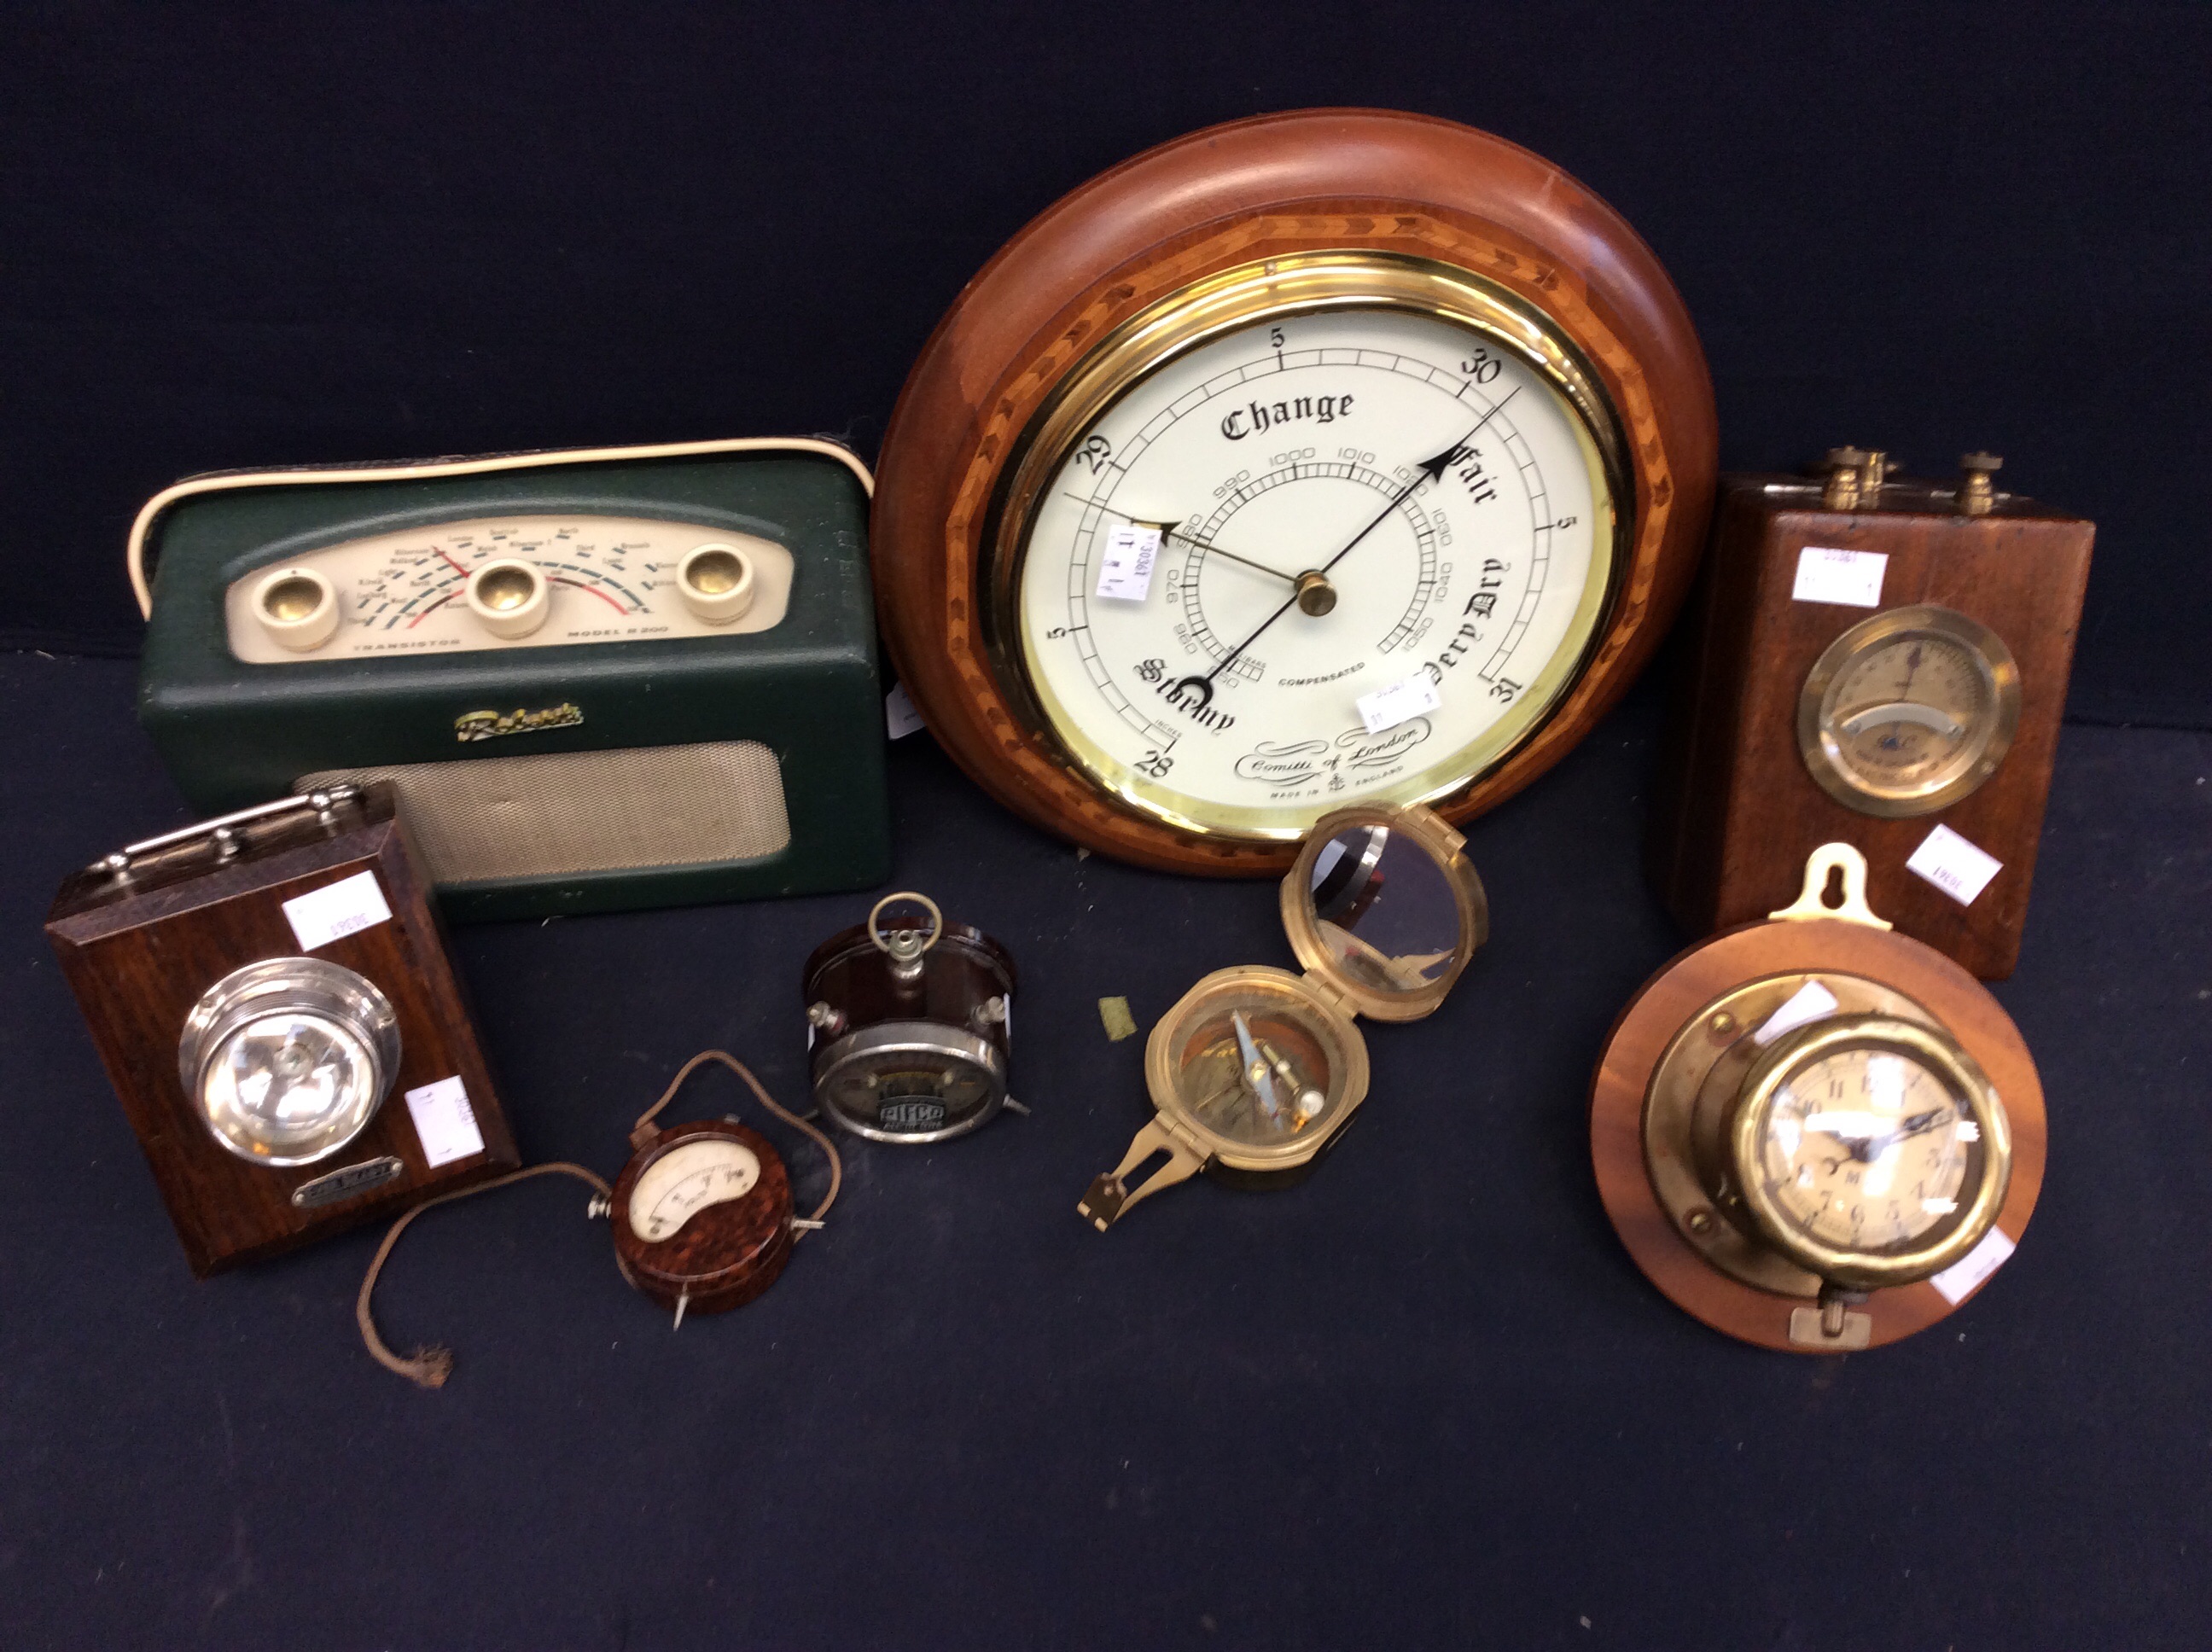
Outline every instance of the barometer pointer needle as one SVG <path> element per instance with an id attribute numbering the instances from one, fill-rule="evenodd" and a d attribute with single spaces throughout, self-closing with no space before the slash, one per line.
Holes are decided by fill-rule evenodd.
<path id="1" fill-rule="evenodd" d="M 1470 441 L 1491 419 L 1519 392 L 1517 386 L 1490 409 L 1463 438 L 1417 466 L 1415 476 L 1394 495 L 1383 509 L 1316 571 L 1326 575 L 1425 483 L 1439 480 L 1445 470 L 1462 455 Z M 1295 593 L 1203 677 L 1185 678 L 1184 683 L 1202 683 L 1210 689 L 1212 683 L 1299 600 Z"/>
<path id="2" fill-rule="evenodd" d="M 1136 526 L 1157 529 L 1165 537 L 1174 538 L 1207 552 L 1217 555 L 1288 583 L 1295 583 L 1297 576 L 1263 564 L 1182 531 L 1176 522 L 1158 521 L 1138 518 L 1102 505 L 1096 507 L 1106 514 L 1117 516 Z"/>

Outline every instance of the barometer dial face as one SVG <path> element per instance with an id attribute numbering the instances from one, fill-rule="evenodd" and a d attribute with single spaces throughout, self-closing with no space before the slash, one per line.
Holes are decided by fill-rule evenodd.
<path id="1" fill-rule="evenodd" d="M 1912 1243 L 1949 1221 L 1959 1210 L 1972 1148 L 1980 1132 L 1939 1076 L 1904 1053 L 1863 1047 L 1824 1056 L 1794 1072 L 1775 1096 L 1764 1127 L 1758 1168 L 1776 1208 L 1799 1230 L 1830 1246 L 1878 1250 Z"/>
<path id="2" fill-rule="evenodd" d="M 639 1239 L 657 1243 L 676 1233 L 699 1211 L 744 1197 L 758 1184 L 761 1170 L 759 1157 L 743 1142 L 727 1139 L 705 1138 L 682 1143 L 652 1161 L 640 1175 L 629 1201 L 629 1221 Z"/>
<path id="3" fill-rule="evenodd" d="M 1924 604 L 1879 614 L 1847 631 L 1825 651 L 1809 674 L 1800 701 L 1800 744 L 1813 777 L 1832 796 L 1863 812 L 1893 817 L 1932 812 L 1973 792 L 1995 772 L 2008 747 L 2019 716 L 2021 688 L 2017 667 L 2006 645 L 1985 627 L 1954 610 Z"/>
<path id="4" fill-rule="evenodd" d="M 1020 665 L 1049 732 L 1077 765 L 1126 803 L 1183 829 L 1257 839 L 1302 837 L 1320 814 L 1360 799 L 1414 802 L 1454 792 L 1522 740 L 1570 685 L 1602 621 L 1614 559 L 1615 501 L 1589 418 L 1556 377 L 1468 319 L 1385 306 L 1262 316 L 1198 343 L 1139 379 L 1056 441 L 1020 543 L 1013 594 Z"/>

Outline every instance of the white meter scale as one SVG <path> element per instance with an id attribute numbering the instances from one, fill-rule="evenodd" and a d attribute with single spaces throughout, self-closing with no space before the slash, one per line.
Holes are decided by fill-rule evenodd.
<path id="1" fill-rule="evenodd" d="M 307 659 L 368 658 L 648 639 L 723 635 L 770 629 L 785 617 L 794 564 L 789 550 L 763 538 L 665 519 L 574 515 L 481 518 L 362 538 L 323 548 L 232 582 L 225 592 L 228 641 L 245 664 L 281 664 Z"/>

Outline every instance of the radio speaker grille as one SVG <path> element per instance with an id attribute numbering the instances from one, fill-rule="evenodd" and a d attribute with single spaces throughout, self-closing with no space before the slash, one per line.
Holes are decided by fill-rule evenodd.
<path id="1" fill-rule="evenodd" d="M 790 833 L 780 768 L 773 750 L 756 741 L 650 748 L 632 748 L 319 771 L 298 779 L 300 793 L 343 782 L 389 781 L 395 787 L 408 829 L 441 885 L 749 860 L 787 848 Z"/>

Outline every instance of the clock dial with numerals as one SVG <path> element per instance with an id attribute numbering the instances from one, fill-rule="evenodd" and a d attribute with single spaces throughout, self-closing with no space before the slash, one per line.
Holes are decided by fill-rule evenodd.
<path id="1" fill-rule="evenodd" d="M 1916 1241 L 1957 1211 L 1968 1164 L 1968 1147 L 1979 1133 L 1934 1072 L 1904 1054 L 1861 1047 L 1821 1057 L 1794 1072 L 1777 1095 L 1765 1122 L 1758 1166 L 1775 1206 L 1786 1219 L 1813 1237 L 1836 1247 L 1883 1248 Z"/>

